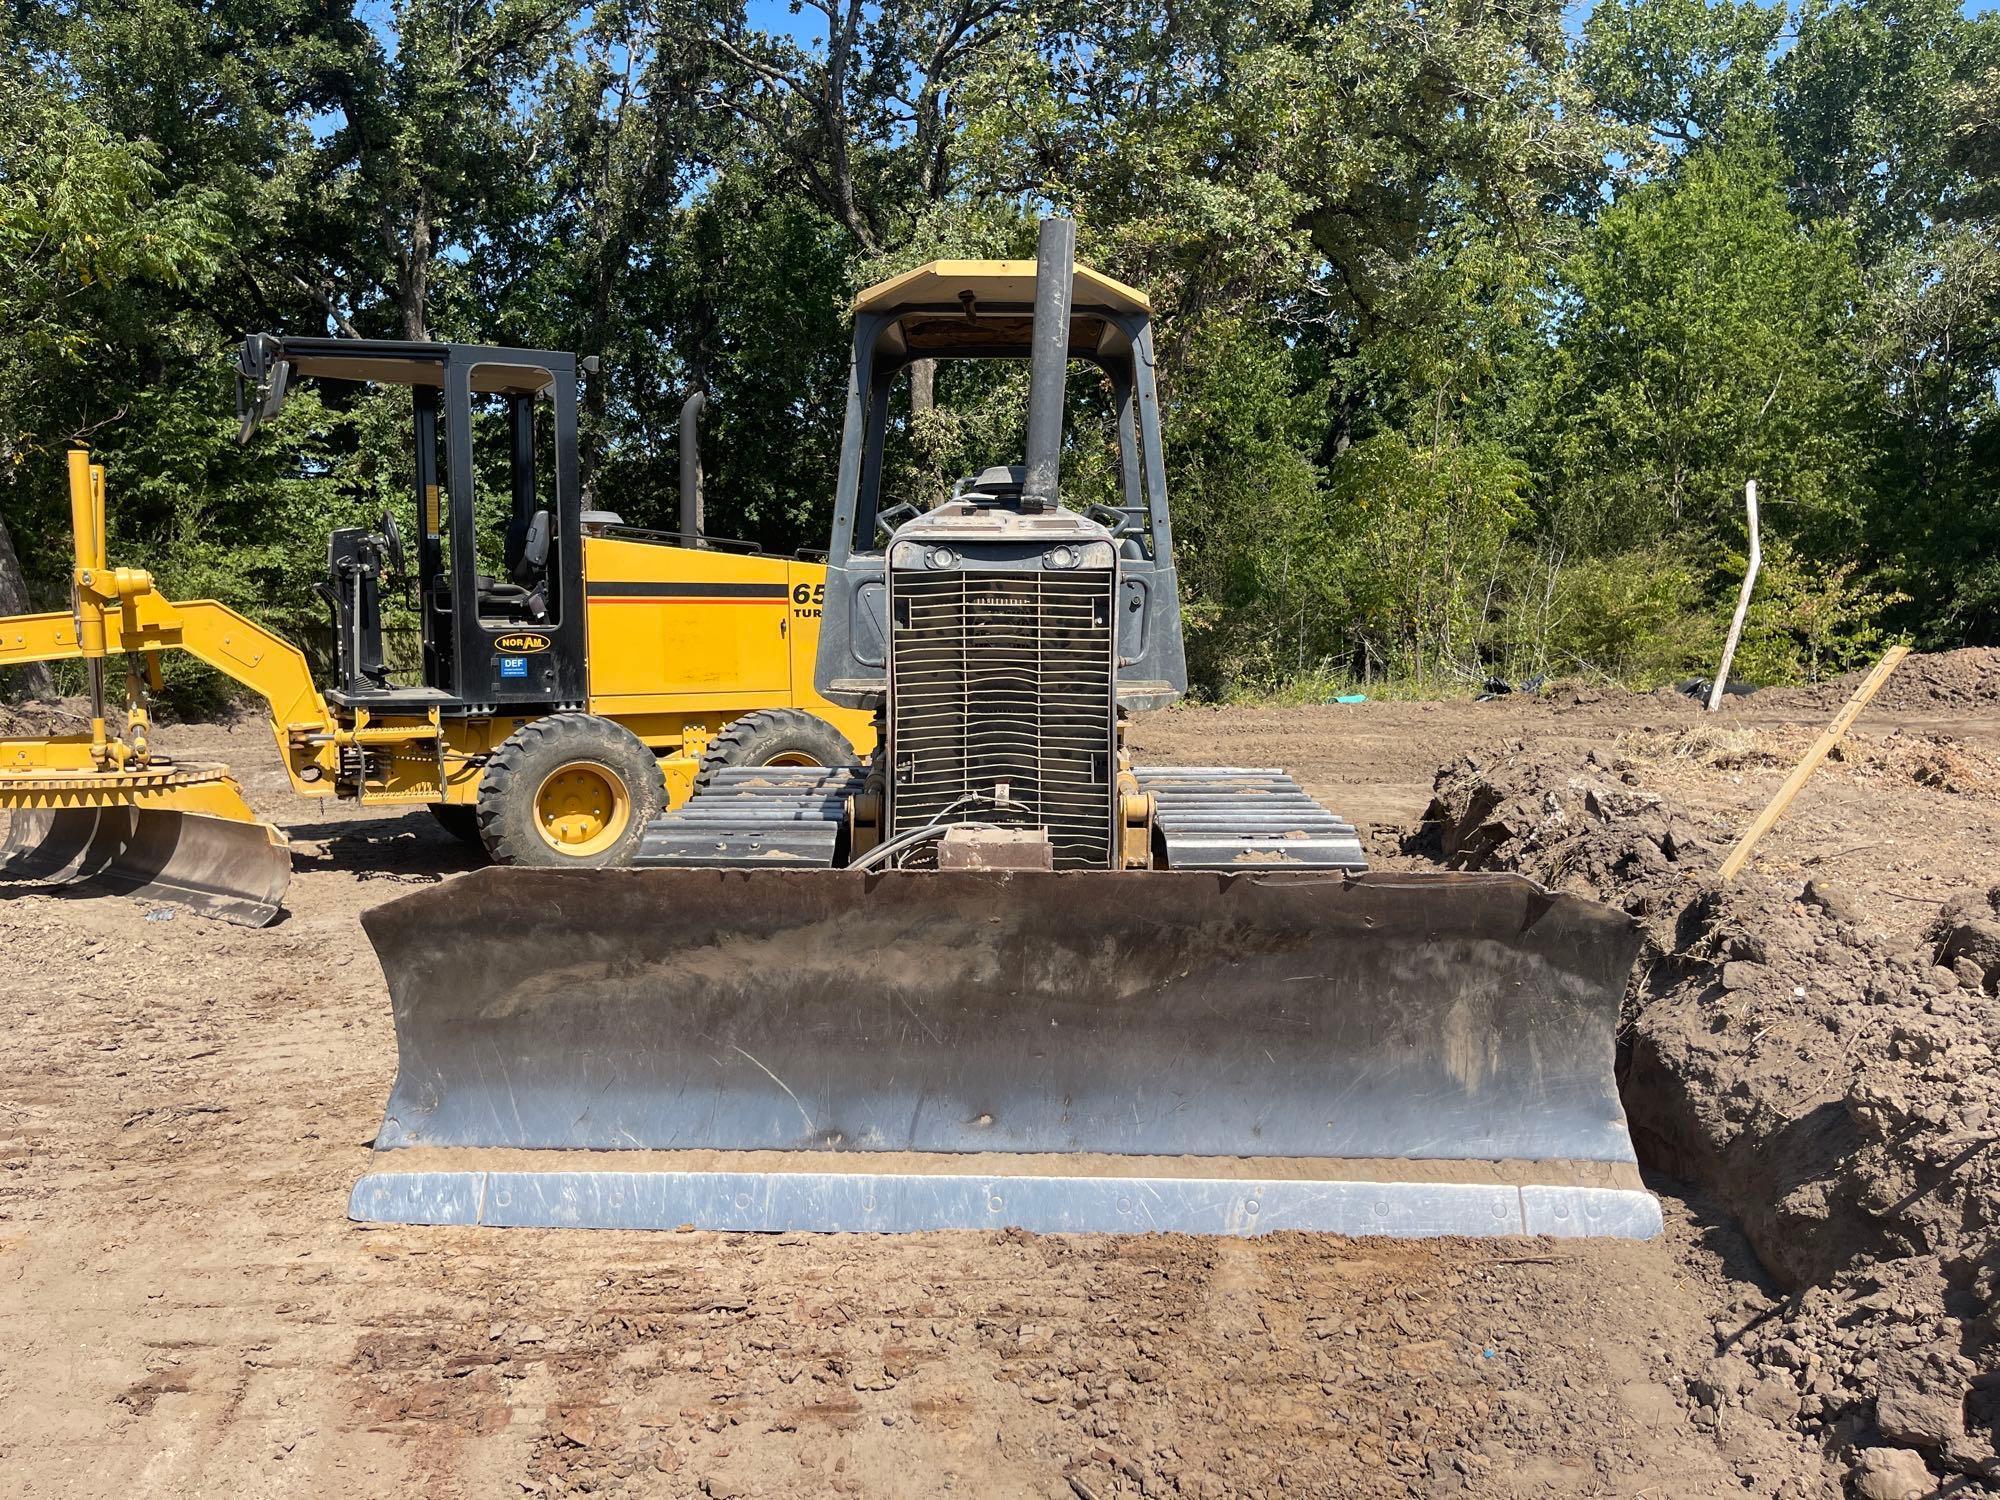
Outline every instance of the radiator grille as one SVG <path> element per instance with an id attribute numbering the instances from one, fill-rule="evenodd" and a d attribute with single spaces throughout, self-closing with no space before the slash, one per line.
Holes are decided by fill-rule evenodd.
<path id="1" fill-rule="evenodd" d="M 1047 829 L 1058 868 L 1108 868 L 1111 852 L 1114 676 L 1111 572 L 896 572 L 891 577 L 891 835 L 901 834 L 938 820 L 958 798 L 1005 783 L 1020 812 L 961 808 L 948 819 Z"/>

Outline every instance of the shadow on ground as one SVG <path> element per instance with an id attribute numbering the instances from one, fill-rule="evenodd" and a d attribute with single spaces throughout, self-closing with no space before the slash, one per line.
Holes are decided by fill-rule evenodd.
<path id="1" fill-rule="evenodd" d="M 284 829 L 293 846 L 294 871 L 341 872 L 362 880 L 387 879 L 408 882 L 432 881 L 481 867 L 487 863 L 485 856 L 445 831 L 421 811 L 368 819 L 345 818 L 287 825 Z"/>

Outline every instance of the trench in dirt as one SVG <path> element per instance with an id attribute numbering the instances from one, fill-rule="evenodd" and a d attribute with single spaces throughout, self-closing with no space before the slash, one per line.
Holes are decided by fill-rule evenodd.
<path id="1" fill-rule="evenodd" d="M 1407 852 L 1462 867 L 1511 869 L 1626 909 L 1645 926 L 1646 942 L 1624 1007 L 1620 1088 L 1643 1163 L 1692 1187 L 1732 1217 L 1770 1276 L 1775 1297 L 1723 1342 L 1717 1358 L 1690 1383 L 1703 1414 L 1749 1405 L 1812 1436 L 1828 1454 L 1852 1464 L 1855 1493 L 1898 1500 L 1942 1484 L 1967 1494 L 2000 1477 L 1995 1228 L 2000 1202 L 1993 1127 L 2000 1114 L 1995 990 L 2000 990 L 2000 889 L 1975 878 L 1929 897 L 1889 893 L 1919 910 L 1890 917 L 1867 884 L 1770 872 L 1724 886 L 1709 874 L 1724 843 L 1672 793 L 1685 768 L 1658 770 L 1659 760 L 1758 752 L 1698 728 L 1628 745 L 1629 753 L 1544 754 L 1519 744 L 1462 759 L 1441 771 L 1423 832 L 1404 841 Z M 1856 750 L 1893 778 L 1991 800 L 2000 766 L 1953 743 L 1894 744 Z"/>

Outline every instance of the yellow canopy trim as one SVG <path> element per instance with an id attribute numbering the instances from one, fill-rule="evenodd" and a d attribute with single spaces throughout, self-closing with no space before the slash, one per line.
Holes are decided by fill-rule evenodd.
<path id="1" fill-rule="evenodd" d="M 904 308 L 962 306 L 963 293 L 971 292 L 975 305 L 1033 305 L 1037 266 L 1033 260 L 943 260 L 931 262 L 860 292 L 854 303 L 855 313 L 891 313 Z M 1079 263 L 1075 268 L 1073 303 L 1079 309 L 1094 307 L 1129 313 L 1150 314 L 1150 302 L 1144 293 Z"/>

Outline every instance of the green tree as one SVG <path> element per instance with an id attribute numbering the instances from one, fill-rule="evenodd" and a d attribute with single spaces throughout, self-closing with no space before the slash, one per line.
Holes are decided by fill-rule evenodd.
<path id="1" fill-rule="evenodd" d="M 1592 8 L 1584 21 L 1580 70 L 1600 105 L 1627 123 L 1643 126 L 1677 149 L 1718 138 L 1729 118 L 1756 119 L 1768 111 L 1773 89 L 1768 62 L 1788 16 L 1785 3 L 1760 4 L 1755 0 L 1609 0 Z"/>
<path id="2" fill-rule="evenodd" d="M 169 582 L 300 621 L 328 526 L 368 516 L 409 479 L 398 403 L 336 387 L 299 400 L 247 451 L 230 443 L 228 352 L 251 329 L 492 340 L 603 355 L 584 392 L 585 475 L 591 502 L 657 524 L 674 515 L 678 406 L 690 385 L 708 392 L 707 490 L 713 527 L 780 544 L 818 543 L 827 523 L 853 290 L 931 257 L 1031 253 L 1038 212 L 1075 213 L 1085 258 L 1150 293 L 1193 661 L 1209 689 L 1323 680 L 1372 663 L 1441 679 L 1589 665 L 1652 680 L 1703 656 L 1727 588 L 1742 479 L 1761 479 L 1778 567 L 1747 650 L 1772 673 L 1811 672 L 1894 624 L 1952 643 L 2000 633 L 2000 219 L 2000 19 L 1963 17 L 1952 0 L 1807 0 L 1788 39 L 1776 0 L 1605 0 L 1570 37 L 1559 0 L 1411 7 L 1399 0 L 1050 0 L 806 0 L 785 29 L 743 0 L 135 0 L 111 8 L 57 0 L 4 12 L 0 110 L 0 514 L 37 598 L 63 592 L 62 446 L 83 433 L 114 468 L 113 541 Z M 890 481 L 916 499 L 1019 444 L 1021 372 L 917 368 L 897 400 Z M 1079 371 L 1065 483 L 1096 495 L 1109 476 L 1096 384 Z"/>
<path id="3" fill-rule="evenodd" d="M 480 307 L 440 307 L 439 269 L 465 256 L 491 224 L 505 224 L 539 206 L 519 102 L 544 88 L 583 0 L 396 0 L 393 51 L 371 32 L 321 76 L 334 126 L 310 153 L 313 188 L 298 217 L 312 239 L 345 252 L 321 270 L 328 315 L 343 332 L 356 333 L 365 325 L 408 339 L 428 340 L 435 325 L 469 338 L 486 320 Z"/>
<path id="4" fill-rule="evenodd" d="M 1563 274 L 1544 397 L 1528 402 L 1520 443 L 1550 442 L 1549 476 L 1543 497 L 1549 526 L 1566 547 L 1587 554 L 1650 546 L 1672 535 L 1692 551 L 1734 532 L 1744 480 L 1759 479 L 1772 529 L 1839 557 L 1853 554 L 1869 477 L 1869 394 L 1858 379 L 1851 317 L 1862 287 L 1846 237 L 1836 228 L 1811 229 L 1796 222 L 1783 193 L 1783 165 L 1774 148 L 1747 130 L 1730 129 L 1721 144 L 1691 150 L 1668 177 L 1633 188 L 1605 212 Z"/>
<path id="5" fill-rule="evenodd" d="M 213 192 L 189 188 L 163 194 L 157 149 L 110 132 L 75 102 L 17 64 L 0 69 L 0 226 L 0 504 L 0 615 L 26 611 L 32 603 L 12 534 L 24 524 L 42 577 L 52 579 L 67 569 L 55 516 L 30 507 L 41 492 L 32 479 L 55 471 L 64 450 L 119 413 L 61 400 L 89 386 L 95 362 L 143 324 L 146 287 L 184 287 L 212 276 L 220 260 L 222 218 Z M 29 674 L 31 689 L 47 690 L 47 672 Z"/>
<path id="6" fill-rule="evenodd" d="M 1795 201 L 1808 219 L 1838 219 L 1852 228 L 1863 262 L 1872 265 L 1935 221 L 1952 199 L 1960 173 L 1952 152 L 1953 127 L 1962 117 L 1959 94 L 1992 58 L 2000 18 L 1966 19 L 1955 0 L 1806 0 L 1798 16 L 1796 41 L 1775 64 L 1778 93 L 1773 119 L 1791 163 Z"/>
<path id="7" fill-rule="evenodd" d="M 723 13 L 708 29 L 707 43 L 737 77 L 723 99 L 754 132 L 752 139 L 803 195 L 848 232 L 862 251 L 872 254 L 891 249 L 908 233 L 910 221 L 943 198 L 953 185 L 958 84 L 1023 10 L 1016 0 L 890 0 L 870 7 L 856 0 L 800 0 L 792 14 L 814 13 L 825 35 L 803 41 L 796 30 L 778 34 L 752 25 L 745 5 Z"/>

